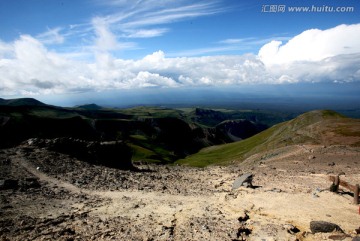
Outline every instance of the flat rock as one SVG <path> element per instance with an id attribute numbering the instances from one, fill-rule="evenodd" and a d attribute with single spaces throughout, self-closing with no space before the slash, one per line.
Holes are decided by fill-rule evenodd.
<path id="1" fill-rule="evenodd" d="M 343 232 L 341 228 L 336 224 L 324 221 L 311 221 L 310 224 L 310 228 L 312 233 L 327 233 L 335 231 L 339 231 Z"/>
<path id="2" fill-rule="evenodd" d="M 249 173 L 245 173 L 247 174 L 244 174 L 236 179 L 233 184 L 232 189 L 233 190 L 237 189 L 238 188 L 243 185 L 245 184 L 243 183 L 250 183 L 252 182 L 253 174 Z"/>

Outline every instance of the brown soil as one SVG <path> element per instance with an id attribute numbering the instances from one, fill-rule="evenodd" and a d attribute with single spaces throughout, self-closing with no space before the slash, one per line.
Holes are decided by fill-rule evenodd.
<path id="1" fill-rule="evenodd" d="M 178 166 L 137 165 L 139 171 L 127 171 L 92 165 L 61 154 L 29 146 L 22 146 L 16 148 L 0 150 L 0 179 L 14 179 L 19 181 L 19 187 L 0 191 L 0 239 L 5 240 L 267 240 L 329 240 L 336 239 L 351 240 L 356 236 L 355 229 L 360 227 L 359 206 L 353 204 L 352 193 L 341 188 L 339 195 L 328 191 L 331 184 L 327 176 L 342 174 L 340 178 L 352 184 L 360 183 L 360 148 L 345 146 L 291 146 L 252 156 L 241 164 L 224 167 L 210 167 L 201 169 Z M 346 233 L 323 233 L 311 234 L 310 229 L 310 222 L 315 220 L 332 222 L 340 226 Z M 242 174 L 250 172 L 254 174 L 253 189 L 244 187 L 231 191 L 234 180 Z M 26 178 L 35 177 L 39 180 L 40 187 L 29 187 L 22 184 Z"/>

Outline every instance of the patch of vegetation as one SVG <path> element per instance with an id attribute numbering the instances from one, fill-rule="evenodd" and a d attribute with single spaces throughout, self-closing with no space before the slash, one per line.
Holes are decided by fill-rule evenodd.
<path id="1" fill-rule="evenodd" d="M 325 119 L 327 117 L 342 118 L 346 118 L 346 117 L 334 111 L 330 110 L 324 110 L 322 111 L 322 115 Z"/>
<path id="2" fill-rule="evenodd" d="M 169 163 L 173 163 L 177 158 L 172 151 L 162 147 L 161 145 L 157 144 L 152 140 L 151 139 L 139 138 L 141 136 L 137 135 L 132 139 L 128 142 L 128 144 L 131 148 L 133 151 L 133 160 L 136 161 L 148 162 L 152 163 L 157 162 L 165 164 Z"/>
<path id="3" fill-rule="evenodd" d="M 29 114 L 33 116 L 48 118 L 57 118 L 62 119 L 75 117 L 80 115 L 78 114 L 73 112 L 67 111 L 60 111 L 55 109 L 43 108 L 37 108 L 30 111 Z"/>
<path id="4" fill-rule="evenodd" d="M 139 106 L 141 107 L 137 107 L 126 109 L 121 110 L 121 112 L 130 115 L 137 119 L 142 118 L 163 118 L 168 117 L 179 118 L 183 118 L 183 112 L 180 110 L 167 108 L 155 107 L 149 107 Z"/>
<path id="5" fill-rule="evenodd" d="M 230 163 L 234 161 L 242 160 L 247 157 L 251 154 L 266 148 L 272 144 L 271 142 L 264 145 L 260 146 L 265 143 L 268 142 L 268 138 L 272 136 L 276 131 L 280 127 L 276 126 L 260 133 L 254 136 L 242 141 L 205 148 L 199 152 L 184 159 L 178 161 L 175 163 L 188 165 L 198 167 L 204 167 L 208 165 L 215 164 L 226 164 Z"/>
<path id="6" fill-rule="evenodd" d="M 151 163 L 161 163 L 161 161 L 162 157 L 158 155 L 154 152 L 151 150 L 130 143 L 130 144 L 127 145 L 131 148 L 132 152 L 132 160 L 136 162 L 138 161 L 142 162 Z"/>

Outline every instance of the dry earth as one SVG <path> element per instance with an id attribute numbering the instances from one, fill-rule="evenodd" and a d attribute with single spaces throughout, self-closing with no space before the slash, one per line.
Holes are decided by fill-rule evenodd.
<path id="1" fill-rule="evenodd" d="M 254 155 L 241 164 L 224 167 L 210 167 L 202 169 L 178 166 L 137 165 L 140 171 L 126 171 L 91 165 L 62 154 L 31 146 L 24 145 L 16 148 L 0 150 L 0 179 L 11 179 L 18 180 L 18 187 L 0 191 L 0 239 L 5 240 L 267 240 L 351 240 L 357 235 L 355 229 L 360 227 L 359 207 L 353 204 L 353 198 L 347 190 L 340 189 L 340 195 L 328 191 L 331 183 L 328 179 L 329 175 L 342 174 L 340 178 L 353 184 L 360 183 L 360 148 L 345 146 L 291 146 L 265 153 Z M 339 225 L 346 233 L 311 233 L 309 223 L 315 220 L 328 221 Z M 254 189 L 242 187 L 232 191 L 232 185 L 237 176 L 249 172 L 254 174 Z"/>

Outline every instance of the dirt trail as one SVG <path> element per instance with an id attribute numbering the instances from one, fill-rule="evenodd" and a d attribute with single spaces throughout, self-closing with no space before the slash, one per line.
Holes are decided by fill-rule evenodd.
<path id="1" fill-rule="evenodd" d="M 138 191 L 134 190 L 130 191 L 100 191 L 83 189 L 76 186 L 68 182 L 63 181 L 59 179 L 52 177 L 41 171 L 41 169 L 34 166 L 30 163 L 24 159 L 15 158 L 17 159 L 13 159 L 14 164 L 20 165 L 24 168 L 29 172 L 41 180 L 47 182 L 51 185 L 61 187 L 71 192 L 78 193 L 84 193 L 90 195 L 95 195 L 110 198 L 115 200 L 124 198 L 124 197 L 141 200 L 150 200 L 156 203 L 161 203 L 162 200 L 166 200 L 167 203 L 179 203 L 186 202 L 195 203 L 204 202 L 208 202 L 212 199 L 218 195 L 210 195 L 206 197 L 194 196 L 190 196 L 169 194 L 158 192 L 154 192 Z M 109 215 L 113 215 L 110 212 Z"/>
<path id="2" fill-rule="evenodd" d="M 38 178 L 39 178 L 39 180 L 47 182 L 53 186 L 56 186 L 61 187 L 71 192 L 78 193 L 85 191 L 67 182 L 62 181 L 61 179 L 57 179 L 50 176 L 41 171 L 41 170 L 30 163 L 25 159 L 23 158 L 14 158 L 11 160 L 15 163 L 13 164 L 19 165 L 26 169 L 29 172 Z"/>

